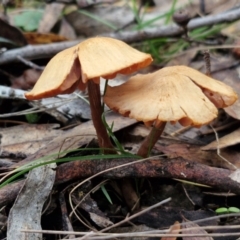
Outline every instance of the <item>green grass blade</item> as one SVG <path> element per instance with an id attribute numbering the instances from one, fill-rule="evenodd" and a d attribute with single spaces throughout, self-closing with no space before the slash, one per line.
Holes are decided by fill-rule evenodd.
<path id="1" fill-rule="evenodd" d="M 84 15 L 88 17 L 97 21 L 98 22 L 102 23 L 102 24 L 107 26 L 113 30 L 117 30 L 118 28 L 116 26 L 109 22 L 95 15 L 88 12 L 88 11 L 83 10 L 79 10 L 77 11 Z"/>
<path id="2" fill-rule="evenodd" d="M 101 189 L 104 195 L 111 205 L 112 204 L 113 204 L 110 196 L 107 191 L 105 187 L 105 185 L 101 185 Z"/>

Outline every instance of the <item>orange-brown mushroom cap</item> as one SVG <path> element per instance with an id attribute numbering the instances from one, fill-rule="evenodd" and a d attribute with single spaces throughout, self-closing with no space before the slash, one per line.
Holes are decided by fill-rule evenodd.
<path id="1" fill-rule="evenodd" d="M 143 53 L 133 48 L 124 42 L 116 39 L 104 37 L 96 37 L 85 40 L 78 45 L 79 48 L 78 53 L 79 59 L 81 63 L 84 83 L 91 79 L 98 77 L 102 77 L 106 79 L 110 79 L 114 78 L 118 74 L 130 74 L 138 70 L 147 66 L 152 62 L 152 58 L 150 54 Z"/>
<path id="2" fill-rule="evenodd" d="M 125 83 L 119 86 L 113 87 L 108 86 L 106 93 L 104 97 L 104 102 L 112 109 L 125 116 L 148 123 L 148 122 L 161 121 L 170 121 L 174 122 L 178 121 L 185 126 L 187 125 L 200 126 L 208 123 L 217 117 L 218 111 L 214 103 L 218 106 L 223 107 L 229 106 L 237 100 L 237 96 L 232 88 L 221 82 L 213 79 L 195 70 L 185 66 L 175 66 L 171 67 L 167 67 L 153 73 L 142 75 L 137 75 L 131 78 Z M 204 91 L 210 94 L 213 99 L 209 99 L 204 93 Z"/>
<path id="3" fill-rule="evenodd" d="M 25 93 L 25 97 L 29 100 L 35 100 L 55 96 L 59 94 L 71 93 L 76 89 L 78 84 L 80 83 L 81 73 L 80 63 L 79 62 L 77 52 L 78 49 L 76 47 L 72 47 L 60 52 L 51 59 L 45 68 L 43 72 L 33 88 L 29 93 Z"/>
<path id="4" fill-rule="evenodd" d="M 86 87 L 86 82 L 91 79 L 96 79 L 100 77 L 107 79 L 113 79 L 118 73 L 125 74 L 129 74 L 134 72 L 149 65 L 152 61 L 151 55 L 139 51 L 135 49 L 123 42 L 112 38 L 102 37 L 96 37 L 94 38 L 90 38 L 73 47 L 67 49 L 54 56 L 47 65 L 34 87 L 31 91 L 25 94 L 26 98 L 30 100 L 34 100 L 54 96 L 58 94 L 70 93 L 78 88 L 82 90 Z"/>

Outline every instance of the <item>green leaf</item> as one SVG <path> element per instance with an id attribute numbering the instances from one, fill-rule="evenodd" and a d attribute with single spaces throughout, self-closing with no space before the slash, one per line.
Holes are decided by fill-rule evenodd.
<path id="1" fill-rule="evenodd" d="M 3 37 L 0 37 L 0 43 L 6 43 L 10 44 L 14 46 L 18 46 L 18 44 L 10 40 Z"/>
<path id="2" fill-rule="evenodd" d="M 31 114 L 26 114 L 25 117 L 28 123 L 37 123 L 39 119 L 39 117 L 37 113 L 29 113 Z"/>
<path id="3" fill-rule="evenodd" d="M 17 27 L 21 27 L 23 30 L 28 31 L 33 31 L 37 29 L 39 25 L 39 23 L 42 18 L 43 12 L 37 11 L 25 11 L 19 15 L 15 16 L 14 18 L 14 22 Z"/>
<path id="4" fill-rule="evenodd" d="M 227 208 L 223 207 L 217 209 L 214 211 L 218 214 L 225 214 L 229 213 L 229 210 Z"/>
<path id="5" fill-rule="evenodd" d="M 107 26 L 113 30 L 117 30 L 117 27 L 111 23 L 99 17 L 98 16 L 91 13 L 87 11 L 83 10 L 79 10 L 77 11 L 84 15 L 97 21 L 98 22 L 102 23 L 102 24 Z"/>
<path id="6" fill-rule="evenodd" d="M 104 185 L 101 185 L 101 189 L 105 197 L 106 197 L 110 204 L 113 204 L 111 198 L 106 189 Z"/>
<path id="7" fill-rule="evenodd" d="M 229 213 L 239 213 L 240 211 L 240 209 L 236 207 L 229 207 L 228 209 Z"/>

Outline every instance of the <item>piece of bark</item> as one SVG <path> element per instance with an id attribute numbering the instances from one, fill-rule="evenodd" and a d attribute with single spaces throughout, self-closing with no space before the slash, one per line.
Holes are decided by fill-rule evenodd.
<path id="1" fill-rule="evenodd" d="M 228 176 L 233 172 L 229 170 L 219 168 L 211 167 L 193 162 L 189 162 L 182 158 L 174 158 L 170 160 L 158 158 L 139 162 L 106 172 L 101 175 L 106 178 L 118 178 L 133 177 L 144 178 L 148 177 L 170 178 L 177 178 L 211 186 L 225 191 L 229 191 L 238 194 L 240 193 L 240 185 L 232 180 Z M 129 159 L 114 159 L 110 160 L 91 160 L 70 162 L 62 165 L 57 169 L 56 180 L 58 184 L 68 181 L 84 177 L 91 176 L 107 169 L 132 162 L 137 160 Z"/>
<path id="2" fill-rule="evenodd" d="M 225 169 L 211 167 L 193 162 L 186 161 L 182 158 L 175 158 L 170 160 L 158 158 L 137 162 L 136 159 L 123 159 L 104 160 L 86 160 L 69 162 L 61 165 L 57 168 L 55 184 L 56 185 L 92 176 L 104 170 L 124 164 L 129 164 L 125 166 L 104 173 L 100 175 L 105 178 L 114 178 L 112 179 L 129 177 L 146 178 L 174 178 L 192 181 L 196 183 L 205 184 L 220 190 L 238 194 L 240 194 L 240 184 L 228 177 L 232 172 L 232 171 Z M 14 183 L 0 189 L 0 207 L 1 207 L 13 201 L 16 197 L 24 181 Z"/>
<path id="3" fill-rule="evenodd" d="M 74 231 L 73 226 L 72 228 L 72 224 L 69 218 L 68 213 L 67 207 L 65 199 L 64 192 L 61 192 L 59 196 L 59 201 L 61 210 L 62 222 L 62 226 L 64 231 Z M 69 238 L 74 238 L 77 236 L 73 235 L 69 235 Z M 68 235 L 63 236 L 65 237 Z"/>
<path id="4" fill-rule="evenodd" d="M 13 206 L 10 211 L 8 219 L 7 235 L 7 239 L 14 239 L 25 240 L 25 239 L 32 240 L 42 240 L 42 233 L 26 233 L 22 232 L 22 229 L 30 229 L 41 230 L 41 217 L 42 211 L 44 204 L 48 197 L 51 191 L 54 184 L 56 171 L 55 172 L 56 163 L 52 163 L 50 164 L 41 166 L 37 168 L 32 169 L 29 173 L 27 178 Z"/>

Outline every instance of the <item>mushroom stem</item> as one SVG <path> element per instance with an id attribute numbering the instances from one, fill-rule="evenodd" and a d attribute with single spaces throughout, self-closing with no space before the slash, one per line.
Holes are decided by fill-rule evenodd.
<path id="1" fill-rule="evenodd" d="M 144 158 L 148 156 L 153 147 L 158 140 L 161 135 L 162 134 L 166 124 L 166 122 L 156 122 L 149 134 L 144 140 L 141 145 L 137 153 L 137 155 L 138 155 Z"/>
<path id="2" fill-rule="evenodd" d="M 104 150 L 104 153 L 111 153 L 115 152 L 114 148 L 111 142 L 106 129 L 102 121 L 102 116 L 103 110 L 101 102 L 100 85 L 91 80 L 90 79 L 87 83 L 91 112 L 93 124 L 96 130 L 98 140 L 100 148 L 105 148 L 112 149 L 114 150 Z"/>

